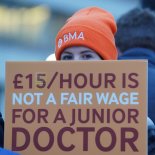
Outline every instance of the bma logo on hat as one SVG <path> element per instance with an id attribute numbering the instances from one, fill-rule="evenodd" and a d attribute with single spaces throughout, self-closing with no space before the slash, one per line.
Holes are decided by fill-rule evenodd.
<path id="1" fill-rule="evenodd" d="M 77 39 L 75 40 L 84 40 L 84 33 L 82 32 L 79 33 L 75 31 L 73 34 L 69 32 L 68 34 L 64 34 L 63 37 L 58 40 L 58 48 L 60 48 L 63 44 L 64 43 Z"/>
<path id="2" fill-rule="evenodd" d="M 64 40 L 60 39 L 58 41 L 58 47 L 59 49 L 62 45 L 63 41 Z"/>

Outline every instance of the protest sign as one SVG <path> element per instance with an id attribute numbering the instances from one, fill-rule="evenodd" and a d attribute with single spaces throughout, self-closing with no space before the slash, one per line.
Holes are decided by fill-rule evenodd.
<path id="1" fill-rule="evenodd" d="M 147 100 L 147 61 L 92 61 L 88 62 L 84 61 L 64 62 L 10 62 L 6 63 L 6 94 L 5 137 L 5 147 L 23 155 L 35 154 L 40 155 L 44 154 L 49 155 L 88 155 L 92 154 L 102 155 L 103 153 L 107 155 L 147 155 Z"/>

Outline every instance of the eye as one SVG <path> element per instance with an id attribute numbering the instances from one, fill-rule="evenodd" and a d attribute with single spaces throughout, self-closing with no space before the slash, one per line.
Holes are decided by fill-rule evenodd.
<path id="1" fill-rule="evenodd" d="M 88 60 L 93 58 L 93 55 L 91 54 L 83 54 L 82 57 L 83 60 Z"/>
<path id="2" fill-rule="evenodd" d="M 63 55 L 61 59 L 62 60 L 72 60 L 73 58 L 73 56 L 71 55 Z"/>

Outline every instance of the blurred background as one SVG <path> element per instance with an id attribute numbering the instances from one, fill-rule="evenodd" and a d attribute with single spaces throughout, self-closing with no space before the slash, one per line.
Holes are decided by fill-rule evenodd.
<path id="1" fill-rule="evenodd" d="M 58 31 L 68 17 L 70 16 L 76 11 L 82 8 L 90 6 L 98 6 L 107 10 L 111 12 L 114 16 L 116 20 L 123 14 L 133 8 L 141 6 L 145 6 L 149 5 L 145 1 L 137 0 L 80 0 L 76 1 L 70 0 L 0 0 L 0 110 L 4 116 L 5 91 L 5 63 L 8 61 L 40 61 L 40 60 L 44 61 L 54 50 L 55 37 Z M 147 2 L 152 0 L 146 0 Z"/>

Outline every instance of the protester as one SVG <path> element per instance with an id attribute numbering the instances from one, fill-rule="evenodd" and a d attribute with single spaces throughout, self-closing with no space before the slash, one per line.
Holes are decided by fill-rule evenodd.
<path id="1" fill-rule="evenodd" d="M 155 124 L 155 72 L 155 13 L 147 9 L 134 9 L 124 15 L 117 21 L 118 29 L 116 36 L 116 43 L 117 47 L 122 54 L 123 55 L 119 57 L 120 60 L 125 59 L 147 59 L 148 61 L 148 115 L 152 120 Z"/>
<path id="2" fill-rule="evenodd" d="M 55 52 L 56 60 L 113 60 L 117 59 L 117 55 L 114 38 L 114 35 L 116 31 L 116 25 L 113 17 L 107 12 L 98 8 L 88 8 L 79 11 L 72 16 L 72 17 L 68 19 L 66 23 L 61 29 L 58 33 L 56 40 L 56 48 Z M 135 42 L 135 47 L 137 52 L 136 55 L 139 55 L 139 51 L 142 56 L 141 58 L 146 58 L 148 55 L 149 63 L 149 75 L 152 74 L 149 78 L 149 85 L 153 84 L 154 67 L 154 63 L 155 59 L 153 59 L 154 53 L 151 48 L 145 49 L 150 46 L 154 47 L 155 36 L 153 33 L 149 33 L 151 31 L 146 27 L 151 24 L 146 20 L 142 26 L 136 28 L 139 29 L 134 31 L 126 29 L 123 33 L 124 36 L 122 38 L 117 35 L 117 40 L 120 46 L 118 46 L 121 52 L 131 48 Z M 155 127 L 152 121 L 148 117 L 148 154 L 151 155 L 155 154 Z M 153 98 L 153 92 L 151 87 L 149 87 L 149 97 Z M 122 22 L 126 25 L 131 18 L 133 17 L 127 16 L 126 20 Z M 140 19 L 135 18 L 132 27 L 136 26 L 136 25 Z M 137 46 L 139 42 L 143 42 L 144 46 Z M 148 34 L 143 32 L 143 26 L 147 30 Z M 142 40 L 141 36 L 145 35 L 147 39 Z M 152 105 L 154 100 L 149 100 Z M 145 15 L 141 15 L 142 18 L 145 19 Z M 154 24 L 150 26 L 153 30 Z M 155 116 L 150 112 L 150 116 Z M 141 50 L 144 50 L 144 53 L 141 53 Z M 132 37 L 135 38 L 135 40 L 132 40 Z M 138 35 L 138 38 L 134 37 Z M 151 39 L 154 38 L 154 41 Z M 147 19 L 147 13 L 146 16 Z M 131 56 L 132 58 L 132 53 Z"/>
<path id="3" fill-rule="evenodd" d="M 155 70 L 155 13 L 147 9 L 133 9 L 121 17 L 120 18 L 117 23 L 118 29 L 116 36 L 116 44 L 119 51 L 122 55 L 118 58 L 121 60 L 136 59 L 147 59 L 148 61 L 148 115 L 155 123 Z M 148 155 L 155 155 L 155 127 L 152 123 L 148 123 Z"/>

